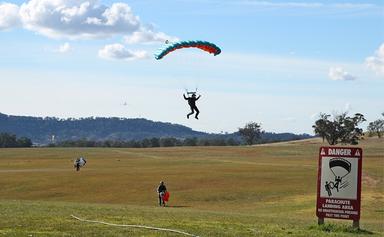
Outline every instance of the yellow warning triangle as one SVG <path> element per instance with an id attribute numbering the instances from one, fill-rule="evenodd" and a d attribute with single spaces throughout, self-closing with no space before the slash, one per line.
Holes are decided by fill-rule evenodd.
<path id="1" fill-rule="evenodd" d="M 325 155 L 326 154 L 324 148 L 322 148 L 320 153 L 321 155 Z"/>
<path id="2" fill-rule="evenodd" d="M 355 156 L 360 156 L 360 153 L 358 149 L 357 149 L 355 153 Z"/>

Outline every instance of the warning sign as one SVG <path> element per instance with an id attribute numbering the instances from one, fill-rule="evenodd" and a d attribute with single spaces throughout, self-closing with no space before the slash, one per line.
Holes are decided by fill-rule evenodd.
<path id="1" fill-rule="evenodd" d="M 362 154 L 362 148 L 342 147 L 321 147 L 319 153 L 318 179 L 317 190 L 317 208 L 316 213 L 319 218 L 330 218 L 360 220 L 361 182 Z"/>

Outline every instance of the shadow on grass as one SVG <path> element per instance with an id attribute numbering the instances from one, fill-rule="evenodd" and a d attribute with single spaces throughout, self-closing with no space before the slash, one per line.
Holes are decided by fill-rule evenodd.
<path id="1" fill-rule="evenodd" d="M 172 208 L 187 208 L 191 206 L 176 205 L 170 205 L 165 207 Z"/>
<path id="2" fill-rule="evenodd" d="M 311 230 L 316 230 L 325 232 L 340 233 L 344 233 L 361 234 L 372 235 L 375 233 L 370 231 L 358 228 L 353 228 L 355 227 L 344 225 L 340 225 L 331 223 L 329 224 L 317 225 L 313 225 L 308 228 Z"/>

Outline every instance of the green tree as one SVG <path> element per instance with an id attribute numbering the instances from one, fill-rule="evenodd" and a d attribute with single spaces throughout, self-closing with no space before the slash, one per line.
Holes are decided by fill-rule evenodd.
<path id="1" fill-rule="evenodd" d="M 160 139 L 155 137 L 154 137 L 150 139 L 151 145 L 151 147 L 160 147 Z"/>
<path id="2" fill-rule="evenodd" d="M 240 144 L 233 138 L 230 138 L 226 141 L 226 145 L 231 146 L 236 146 Z"/>
<path id="3" fill-rule="evenodd" d="M 314 126 L 313 126 L 315 134 L 321 137 L 323 141 L 324 142 L 326 138 L 327 131 L 328 129 L 326 128 L 330 127 L 330 123 L 332 122 L 327 119 L 331 116 L 324 113 L 320 113 L 319 118 L 320 116 L 319 120 L 316 121 Z"/>
<path id="4" fill-rule="evenodd" d="M 255 142 L 261 138 L 261 135 L 264 131 L 261 130 L 261 124 L 259 124 L 255 122 L 248 122 L 243 128 L 239 128 L 238 132 L 242 137 L 246 143 L 246 144 L 251 145 L 257 143 Z"/>
<path id="5" fill-rule="evenodd" d="M 5 133 L 0 133 L 0 147 L 4 148 L 11 147 L 17 147 L 18 145 L 16 138 L 16 135 Z"/>
<path id="6" fill-rule="evenodd" d="M 199 140 L 195 137 L 191 138 L 187 138 L 183 141 L 183 145 L 186 146 L 197 146 L 198 141 Z"/>
<path id="7" fill-rule="evenodd" d="M 168 137 L 166 138 L 161 138 L 160 141 L 160 146 L 163 147 L 172 147 L 176 146 L 177 142 L 177 139 L 176 138 Z"/>
<path id="8" fill-rule="evenodd" d="M 357 127 L 359 124 L 366 121 L 363 114 L 357 113 L 352 117 L 350 117 L 345 113 L 334 115 L 332 120 L 329 120 L 331 116 L 323 113 L 321 113 L 319 118 L 313 126 L 315 134 L 327 140 L 330 145 L 335 145 L 339 143 L 356 145 L 361 138 L 364 134 L 362 129 Z"/>
<path id="9" fill-rule="evenodd" d="M 30 139 L 26 137 L 19 137 L 21 138 L 17 139 L 17 143 L 19 147 L 31 147 L 33 145 L 31 139 Z"/>
<path id="10" fill-rule="evenodd" d="M 16 135 L 7 133 L 0 133 L 0 147 L 3 148 L 25 147 L 30 147 L 32 146 L 32 142 L 29 138 L 23 137 L 17 139 Z"/>
<path id="11" fill-rule="evenodd" d="M 373 136 L 375 134 L 380 138 L 381 138 L 383 133 L 384 133 L 384 119 L 377 119 L 376 121 L 370 122 L 367 128 L 368 131 L 370 136 Z M 382 113 L 383 118 L 384 117 L 384 113 Z"/>
<path id="12" fill-rule="evenodd" d="M 140 145 L 144 148 L 152 147 L 151 146 L 151 141 L 148 139 L 146 138 L 142 140 L 141 143 L 143 145 Z"/>

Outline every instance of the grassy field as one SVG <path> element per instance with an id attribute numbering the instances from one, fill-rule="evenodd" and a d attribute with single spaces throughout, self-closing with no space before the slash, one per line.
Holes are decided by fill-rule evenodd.
<path id="1" fill-rule="evenodd" d="M 318 150 L 322 143 L 318 139 L 249 147 L 196 147 L 139 149 L 91 148 L 56 148 L 0 149 L 0 236 L 183 236 L 178 234 L 150 230 L 108 226 L 99 224 L 81 222 L 70 217 L 71 213 L 85 219 L 104 221 L 119 224 L 139 224 L 180 230 L 201 236 L 384 236 L 384 139 L 371 138 L 363 141 L 359 146 L 364 149 L 361 231 L 350 228 L 351 221 L 326 220 L 326 225 L 318 228 L 315 213 Z M 157 206 L 157 195 L 155 191 L 160 180 L 164 180 L 171 194 L 169 206 L 165 208 Z M 81 155 L 88 159 L 87 166 L 78 173 L 73 170 L 73 159 Z"/>

